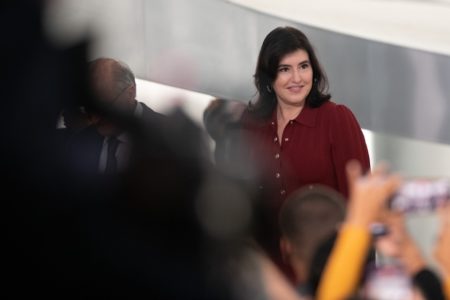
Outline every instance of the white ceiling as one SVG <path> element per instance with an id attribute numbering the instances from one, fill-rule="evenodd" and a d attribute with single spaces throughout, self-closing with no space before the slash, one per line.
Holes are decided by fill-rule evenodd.
<path id="1" fill-rule="evenodd" d="M 227 1 L 271 15 L 296 22 L 354 36 L 406 47 L 450 55 L 450 0 L 343 0 L 231 0 Z"/>

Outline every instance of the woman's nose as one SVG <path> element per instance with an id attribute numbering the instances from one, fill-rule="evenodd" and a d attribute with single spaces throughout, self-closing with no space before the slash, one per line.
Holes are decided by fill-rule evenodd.
<path id="1" fill-rule="evenodd" d="M 300 82 L 301 80 L 301 76 L 299 71 L 298 70 L 294 70 L 293 73 L 293 78 L 292 78 L 294 82 Z"/>

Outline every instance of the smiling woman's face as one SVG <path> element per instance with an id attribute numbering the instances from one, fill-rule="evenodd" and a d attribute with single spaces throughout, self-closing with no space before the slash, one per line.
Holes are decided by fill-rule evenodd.
<path id="1" fill-rule="evenodd" d="M 313 71 L 308 54 L 305 50 L 300 49 L 284 56 L 280 61 L 277 71 L 277 76 L 273 84 L 273 89 L 277 97 L 278 105 L 302 106 L 305 104 L 305 100 L 311 90 L 313 82 Z"/>

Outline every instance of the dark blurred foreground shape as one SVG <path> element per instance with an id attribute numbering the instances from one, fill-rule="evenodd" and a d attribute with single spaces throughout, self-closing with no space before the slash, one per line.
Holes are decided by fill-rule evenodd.
<path id="1" fill-rule="evenodd" d="M 3 292 L 11 298 L 38 297 L 65 299 L 72 298 L 219 299 L 239 299 L 236 292 L 238 273 L 231 271 L 241 267 L 229 267 L 229 263 L 242 256 L 240 239 L 245 236 L 248 223 L 243 216 L 242 226 L 215 235 L 207 230 L 208 216 L 198 217 L 198 195 L 214 182 L 228 182 L 225 176 L 213 170 L 206 162 L 201 131 L 181 112 L 174 112 L 164 125 L 158 122 L 140 122 L 127 116 L 117 116 L 117 122 L 129 130 L 136 145 L 129 170 L 114 179 L 100 176 L 82 177 L 65 162 L 55 124 L 61 110 L 66 107 L 96 105 L 86 83 L 87 41 L 61 50 L 48 42 L 42 32 L 41 1 L 8 1 L 1 4 L 0 24 L 2 33 L 1 88 L 2 97 L 1 138 L 2 142 L 1 153 L 3 216 L 6 232 L 3 242 L 3 257 L 2 268 L 5 288 Z M 254 272 L 247 276 L 253 284 L 244 284 L 254 299 L 265 299 L 258 281 L 257 267 L 247 260 Z M 245 194 L 240 198 L 249 201 Z"/>
<path id="2" fill-rule="evenodd" d="M 215 143 L 214 155 L 215 163 L 219 168 L 231 170 L 229 169 L 237 169 L 242 162 L 239 158 L 243 153 L 240 152 L 243 145 L 239 145 L 242 143 L 242 127 L 240 123 L 243 112 L 246 110 L 247 106 L 242 102 L 235 100 L 220 98 L 216 98 L 210 102 L 210 103 L 203 113 L 203 120 L 206 131 L 214 141 Z"/>

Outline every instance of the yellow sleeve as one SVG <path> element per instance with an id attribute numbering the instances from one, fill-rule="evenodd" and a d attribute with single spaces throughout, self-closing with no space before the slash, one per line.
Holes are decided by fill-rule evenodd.
<path id="1" fill-rule="evenodd" d="M 317 300 L 327 300 L 344 299 L 353 293 L 356 289 L 359 282 L 362 270 L 367 254 L 371 239 L 369 229 L 354 225 L 345 224 L 341 229 L 337 240 L 324 271 L 318 290 Z"/>
<path id="2" fill-rule="evenodd" d="M 448 277 L 444 278 L 444 289 L 445 295 L 447 300 L 450 300 L 450 276 L 446 276 Z"/>

